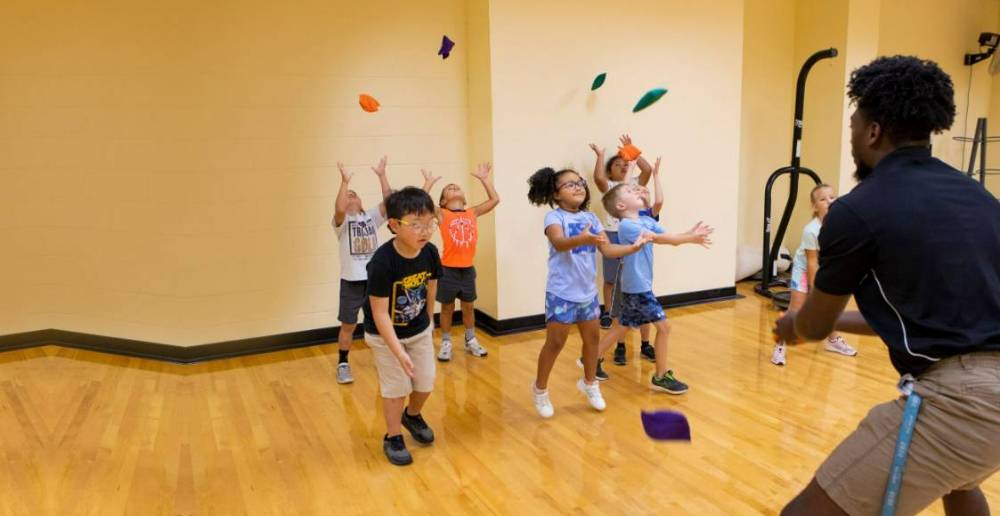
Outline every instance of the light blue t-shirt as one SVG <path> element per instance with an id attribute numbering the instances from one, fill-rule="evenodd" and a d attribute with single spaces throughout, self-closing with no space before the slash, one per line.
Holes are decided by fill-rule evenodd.
<path id="1" fill-rule="evenodd" d="M 802 235 L 801 243 L 794 256 L 793 261 L 793 269 L 800 269 L 803 271 L 807 271 L 807 261 L 806 250 L 819 251 L 818 235 L 821 229 L 821 223 L 818 218 L 814 218 L 804 227 Z"/>
<path id="2" fill-rule="evenodd" d="M 622 292 L 632 294 L 638 294 L 652 291 L 653 283 L 653 243 L 645 243 L 641 250 L 633 254 L 628 255 L 623 258 L 622 276 Z M 619 240 L 621 245 L 630 245 L 637 241 L 644 231 L 660 234 L 665 232 L 664 228 L 657 223 L 654 219 L 648 216 L 641 216 L 636 219 L 621 219 L 619 226 Z"/>
<path id="3" fill-rule="evenodd" d="M 596 258 L 597 248 L 593 246 L 579 246 L 568 251 L 558 252 L 549 242 L 548 275 L 546 291 L 558 297 L 573 302 L 581 303 L 593 300 L 597 296 L 596 282 Z M 580 235 L 583 229 L 589 222 L 591 233 L 598 234 L 604 231 L 601 223 L 593 213 L 585 211 L 569 212 L 559 208 L 546 214 L 543 227 L 547 228 L 552 225 L 560 225 L 566 238 Z"/>

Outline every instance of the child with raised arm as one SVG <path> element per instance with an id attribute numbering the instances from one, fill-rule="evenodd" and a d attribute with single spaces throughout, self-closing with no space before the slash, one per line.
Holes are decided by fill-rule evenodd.
<path id="1" fill-rule="evenodd" d="M 456 297 L 460 302 L 464 332 L 464 350 L 475 357 L 485 358 L 489 352 L 478 342 L 475 332 L 476 271 L 474 265 L 474 259 L 478 237 L 477 218 L 490 212 L 499 204 L 500 200 L 490 177 L 491 167 L 490 163 L 482 163 L 472 175 L 481 182 L 488 198 L 483 202 L 471 208 L 467 208 L 464 192 L 459 185 L 452 183 L 442 189 L 437 210 L 443 247 L 442 258 L 443 274 L 438 286 L 437 301 L 441 306 L 439 325 L 442 340 L 437 356 L 438 361 L 449 361 L 452 355 L 451 328 Z M 423 189 L 429 193 L 434 184 L 439 178 L 426 171 L 422 171 L 425 180 Z"/>
<path id="2" fill-rule="evenodd" d="M 354 172 L 347 172 L 343 164 L 336 163 L 341 175 L 341 183 L 335 203 L 335 212 L 332 223 L 339 241 L 340 270 L 341 274 L 338 319 L 341 324 L 338 336 L 339 353 L 336 379 L 339 384 L 354 382 L 349 362 L 349 353 L 359 313 L 366 299 L 367 277 L 367 265 L 379 245 L 377 230 L 385 221 L 386 214 L 384 200 L 392 192 L 386 176 L 386 157 L 383 157 L 372 169 L 379 178 L 383 201 L 376 206 L 366 211 L 358 194 L 348 187 Z"/>

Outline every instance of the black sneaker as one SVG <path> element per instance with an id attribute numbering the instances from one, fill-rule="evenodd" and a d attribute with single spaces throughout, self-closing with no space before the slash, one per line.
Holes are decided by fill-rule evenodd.
<path id="1" fill-rule="evenodd" d="M 626 352 L 626 348 L 624 343 L 618 343 L 614 351 L 613 361 L 617 365 L 622 366 L 627 364 Z"/>
<path id="2" fill-rule="evenodd" d="M 602 366 L 604 359 L 600 358 L 598 362 L 596 371 L 595 376 L 598 381 L 606 381 L 609 379 L 609 375 L 604 371 Z M 579 357 L 576 362 L 577 366 L 582 369 L 584 368 L 583 361 L 582 357 Z"/>
<path id="3" fill-rule="evenodd" d="M 600 325 L 602 329 L 610 329 L 612 325 L 612 318 L 609 312 L 602 312 L 600 318 Z"/>
<path id="4" fill-rule="evenodd" d="M 688 386 L 674 377 L 672 370 L 667 370 L 662 377 L 658 377 L 654 374 L 651 381 L 654 389 L 663 391 L 672 394 L 682 394 L 688 392 Z"/>
<path id="5" fill-rule="evenodd" d="M 404 409 L 401 421 L 402 425 L 410 432 L 412 436 L 418 443 L 425 444 L 431 444 L 434 440 L 434 434 L 420 414 L 412 416 L 408 414 L 407 409 Z"/>
<path id="6" fill-rule="evenodd" d="M 655 348 L 648 343 L 643 343 L 641 346 L 640 355 L 641 357 L 650 361 L 655 362 L 656 358 Z"/>
<path id="7" fill-rule="evenodd" d="M 604 359 L 602 358 L 598 360 L 596 371 L 596 379 L 600 381 L 606 381 L 609 379 L 609 375 L 604 371 L 602 366 Z"/>
<path id="8" fill-rule="evenodd" d="M 408 465 L 412 463 L 412 457 L 407 449 L 404 441 L 402 435 L 397 435 L 392 437 L 384 436 L 383 443 L 383 449 L 386 456 L 390 463 L 400 466 L 404 465 Z"/>

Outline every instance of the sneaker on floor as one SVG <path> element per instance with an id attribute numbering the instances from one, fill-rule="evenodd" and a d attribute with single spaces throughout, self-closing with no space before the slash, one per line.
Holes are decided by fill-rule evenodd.
<path id="1" fill-rule="evenodd" d="M 656 356 L 655 349 L 652 345 L 648 344 L 641 345 L 640 356 L 643 358 L 648 360 L 652 362 L 656 362 Z"/>
<path id="2" fill-rule="evenodd" d="M 606 381 L 609 379 L 609 375 L 604 371 L 603 366 L 604 359 L 602 358 L 598 360 L 596 372 L 596 379 L 600 381 Z"/>
<path id="3" fill-rule="evenodd" d="M 602 329 L 610 329 L 612 325 L 612 319 L 611 315 L 607 312 L 602 312 L 600 318 L 600 325 Z"/>
<path id="4" fill-rule="evenodd" d="M 598 360 L 597 368 L 596 373 L 596 379 L 600 381 L 606 381 L 609 379 L 609 375 L 604 371 L 602 366 L 604 361 L 604 358 Z M 578 358 L 576 361 L 577 366 L 582 369 L 584 366 L 582 358 Z"/>
<path id="5" fill-rule="evenodd" d="M 625 345 L 622 343 L 618 343 L 614 351 L 613 360 L 616 365 L 623 366 L 627 364 L 627 354 Z"/>
<path id="6" fill-rule="evenodd" d="M 383 442 L 383 450 L 390 463 L 401 466 L 411 464 L 413 458 L 407 449 L 404 441 L 402 435 L 398 435 L 391 437 L 385 435 Z"/>
<path id="7" fill-rule="evenodd" d="M 534 399 L 534 405 L 539 415 L 543 418 L 551 418 L 554 414 L 554 408 L 550 400 L 548 390 L 538 391 L 537 387 L 533 384 L 532 387 L 532 391 Z"/>
<path id="8" fill-rule="evenodd" d="M 437 355 L 437 360 L 444 362 L 449 361 L 452 355 L 452 344 L 450 340 L 443 340 L 440 347 L 439 351 Z"/>
<path id="9" fill-rule="evenodd" d="M 486 357 L 488 354 L 487 350 L 480 345 L 477 339 L 474 337 L 465 341 L 465 351 L 475 357 L 480 357 L 478 358 Z"/>
<path id="10" fill-rule="evenodd" d="M 418 443 L 425 444 L 431 444 L 434 440 L 434 434 L 432 430 L 427 424 L 420 414 L 414 415 L 409 415 L 405 407 L 401 420 L 402 425 L 410 432 L 412 436 Z"/>
<path id="11" fill-rule="evenodd" d="M 772 353 L 771 362 L 776 365 L 782 366 L 786 364 L 785 349 L 784 343 L 777 343 Z"/>
<path id="12" fill-rule="evenodd" d="M 654 389 L 677 395 L 685 393 L 688 391 L 688 386 L 675 378 L 672 371 L 668 370 L 663 375 L 659 377 L 654 374 L 651 380 Z"/>
<path id="13" fill-rule="evenodd" d="M 825 349 L 828 351 L 841 354 L 847 356 L 853 356 L 857 355 L 857 351 L 845 341 L 843 337 L 839 336 L 828 338 L 825 343 Z"/>
<path id="14" fill-rule="evenodd" d="M 577 383 L 578 388 L 587 398 L 590 405 L 598 411 L 603 411 L 607 407 L 600 390 L 599 382 L 595 382 L 592 384 L 587 384 L 584 379 L 581 378 Z"/>
<path id="15" fill-rule="evenodd" d="M 346 384 L 351 383 L 354 381 L 349 363 L 344 362 L 337 365 L 336 380 L 338 384 Z"/>

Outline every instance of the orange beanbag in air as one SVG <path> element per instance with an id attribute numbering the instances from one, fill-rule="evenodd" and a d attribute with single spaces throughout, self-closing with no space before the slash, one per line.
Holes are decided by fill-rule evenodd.
<path id="1" fill-rule="evenodd" d="M 627 144 L 619 149 L 618 155 L 627 161 L 633 161 L 637 159 L 641 154 L 641 150 L 631 144 Z"/>
<path id="2" fill-rule="evenodd" d="M 379 110 L 380 105 L 378 101 L 370 95 L 366 94 L 360 94 L 359 101 L 360 105 L 364 111 L 369 112 L 375 112 Z"/>

